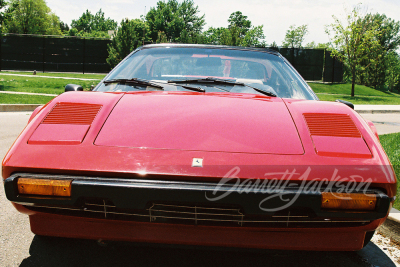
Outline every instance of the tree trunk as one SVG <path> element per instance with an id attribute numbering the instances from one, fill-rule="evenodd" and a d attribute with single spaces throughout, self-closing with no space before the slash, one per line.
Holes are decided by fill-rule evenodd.
<path id="1" fill-rule="evenodd" d="M 354 97 L 355 91 L 355 84 L 356 72 L 354 68 L 352 71 L 352 84 L 351 93 L 351 97 Z"/>

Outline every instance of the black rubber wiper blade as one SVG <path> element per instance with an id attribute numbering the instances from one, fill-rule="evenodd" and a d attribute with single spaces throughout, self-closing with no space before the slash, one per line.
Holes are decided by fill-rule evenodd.
<path id="1" fill-rule="evenodd" d="M 274 92 L 265 90 L 260 88 L 254 87 L 250 85 L 246 84 L 243 85 L 253 89 L 254 90 L 268 96 L 277 97 L 277 96 Z"/>
<path id="2" fill-rule="evenodd" d="M 238 82 L 230 80 L 217 78 L 208 77 L 208 78 L 195 79 L 177 80 L 169 80 L 168 83 L 209 83 L 227 85 L 238 85 L 248 87 L 260 93 L 268 96 L 277 97 L 277 96 L 274 92 L 255 87 L 241 82 Z"/>
<path id="3" fill-rule="evenodd" d="M 217 78 L 208 77 L 208 78 L 193 79 L 177 80 L 169 80 L 168 83 L 210 83 L 219 84 L 236 85 L 244 85 L 244 83 L 241 83 L 229 80 Z"/>
<path id="4" fill-rule="evenodd" d="M 151 82 L 143 79 L 133 78 L 131 79 L 116 79 L 106 80 L 102 82 L 105 84 L 117 83 L 120 84 L 131 84 L 141 86 L 149 86 L 161 89 L 164 89 L 164 87 L 162 86 Z"/>
<path id="5" fill-rule="evenodd" d="M 206 92 L 206 90 L 202 88 L 198 87 L 194 87 L 190 86 L 181 85 L 179 86 L 185 89 L 199 92 Z"/>

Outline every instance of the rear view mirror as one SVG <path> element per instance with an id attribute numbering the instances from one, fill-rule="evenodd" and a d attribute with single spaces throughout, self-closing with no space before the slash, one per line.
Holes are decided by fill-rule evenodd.
<path id="1" fill-rule="evenodd" d="M 65 92 L 72 91 L 83 91 L 83 87 L 79 85 L 73 84 L 67 84 L 65 87 Z"/>
<path id="2" fill-rule="evenodd" d="M 354 104 L 350 102 L 338 99 L 337 98 L 336 102 L 339 102 L 344 104 L 348 106 L 354 110 Z"/>

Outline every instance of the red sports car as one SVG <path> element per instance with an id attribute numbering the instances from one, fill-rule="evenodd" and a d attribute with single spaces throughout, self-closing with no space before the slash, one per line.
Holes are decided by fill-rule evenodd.
<path id="1" fill-rule="evenodd" d="M 116 67 L 91 91 L 83 92 L 79 85 L 67 85 L 66 92 L 34 111 L 28 124 L 9 151 L 2 164 L 6 196 L 20 212 L 29 215 L 32 232 L 38 235 L 157 243 L 278 249 L 317 250 L 359 250 L 370 240 L 376 228 L 383 223 L 395 199 L 396 179 L 393 169 L 380 143 L 373 124 L 364 120 L 346 103 L 320 101 L 299 74 L 279 53 L 265 49 L 196 45 L 145 45 L 134 51 Z"/>

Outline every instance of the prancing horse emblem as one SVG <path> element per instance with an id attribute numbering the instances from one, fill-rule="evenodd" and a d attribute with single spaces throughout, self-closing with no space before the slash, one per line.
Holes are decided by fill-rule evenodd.
<path id="1" fill-rule="evenodd" d="M 193 158 L 192 165 L 192 167 L 203 167 L 203 159 L 201 158 Z"/>

